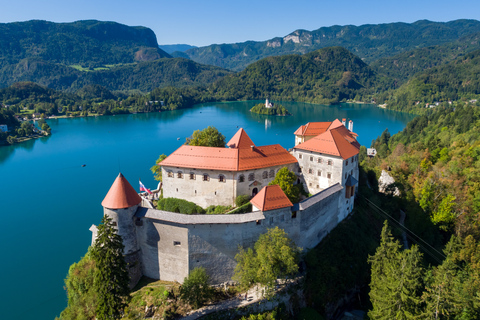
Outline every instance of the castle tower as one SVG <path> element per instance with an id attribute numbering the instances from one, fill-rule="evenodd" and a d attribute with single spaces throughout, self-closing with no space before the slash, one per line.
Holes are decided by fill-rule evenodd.
<path id="1" fill-rule="evenodd" d="M 139 256 L 139 249 L 137 243 L 135 224 L 134 217 L 137 210 L 142 200 L 135 190 L 130 184 L 124 176 L 120 173 L 116 179 L 102 202 L 104 209 L 104 214 L 111 218 L 114 225 L 116 225 L 118 234 L 122 237 L 124 248 L 124 254 L 126 262 L 129 267 L 130 277 L 130 286 L 133 287 L 138 281 L 142 275 Z"/>

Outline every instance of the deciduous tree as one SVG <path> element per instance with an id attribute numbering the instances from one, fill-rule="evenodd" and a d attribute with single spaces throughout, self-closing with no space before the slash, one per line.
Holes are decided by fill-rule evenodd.
<path id="1" fill-rule="evenodd" d="M 256 283 L 261 284 L 265 286 L 265 295 L 270 298 L 274 293 L 276 281 L 280 278 L 286 279 L 287 277 L 295 275 L 298 271 L 299 254 L 300 250 L 288 236 L 285 231 L 277 227 L 268 230 L 266 234 L 262 234 L 254 245 L 254 250 L 250 249 L 246 251 L 241 248 L 235 259 L 237 262 L 234 278 L 244 287 L 248 287 Z"/>
<path id="2" fill-rule="evenodd" d="M 215 127 L 210 126 L 202 130 L 198 130 L 194 131 L 191 138 L 187 138 L 185 144 L 193 146 L 198 146 L 219 147 L 225 147 L 226 142 L 225 141 L 225 136 L 218 131 Z"/>
<path id="3" fill-rule="evenodd" d="M 211 288 L 208 283 L 209 281 L 209 277 L 204 268 L 200 267 L 197 267 L 186 277 L 180 289 L 180 295 L 182 299 L 195 308 L 199 308 L 205 304 L 212 296 L 213 292 Z"/>

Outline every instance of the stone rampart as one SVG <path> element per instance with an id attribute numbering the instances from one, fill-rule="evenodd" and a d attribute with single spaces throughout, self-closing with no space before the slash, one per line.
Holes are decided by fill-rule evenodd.
<path id="1" fill-rule="evenodd" d="M 337 184 L 315 195 L 291 208 L 287 208 L 262 212 L 258 211 L 244 214 L 216 215 L 188 215 L 162 211 L 153 209 L 139 208 L 135 217 L 135 222 L 138 245 L 140 249 L 141 263 L 144 275 L 152 278 L 165 280 L 182 282 L 189 272 L 196 267 L 204 267 L 210 275 L 212 283 L 221 283 L 231 279 L 236 263 L 234 258 L 240 246 L 245 248 L 252 247 L 260 235 L 267 232 L 268 228 L 278 227 L 286 231 L 297 246 L 306 249 L 316 246 L 329 231 L 333 229 L 344 216 L 339 209 L 339 203 L 343 198 L 343 186 Z"/>

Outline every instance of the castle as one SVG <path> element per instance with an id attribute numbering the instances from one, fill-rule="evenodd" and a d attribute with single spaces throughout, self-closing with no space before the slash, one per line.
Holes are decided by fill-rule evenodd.
<path id="1" fill-rule="evenodd" d="M 145 199 L 140 196 L 122 174 L 118 176 L 103 201 L 104 213 L 111 218 L 123 240 L 125 257 L 130 269 L 131 285 L 136 284 L 142 275 L 155 279 L 182 282 L 195 267 L 204 267 L 211 277 L 212 284 L 231 280 L 236 263 L 234 259 L 239 247 L 252 247 L 259 235 L 276 226 L 285 230 L 298 247 L 306 249 L 316 246 L 322 238 L 352 211 L 358 177 L 358 155 L 360 146 L 356 139 L 356 135 L 345 127 L 345 122 L 336 121 L 330 122 L 311 122 L 295 130 L 295 145 L 290 152 L 277 144 L 257 147 L 243 129 L 239 130 L 227 144 L 228 148 L 202 147 L 183 145 L 161 162 L 164 197 L 182 198 L 204 207 L 211 205 L 232 205 L 238 195 L 251 195 L 252 212 L 241 214 L 207 215 L 203 214 L 189 215 L 157 210 Z M 283 166 L 296 173 L 297 179 L 312 196 L 293 205 L 278 186 L 267 186 Z M 96 237 L 97 228 L 92 224 L 92 245 Z"/>

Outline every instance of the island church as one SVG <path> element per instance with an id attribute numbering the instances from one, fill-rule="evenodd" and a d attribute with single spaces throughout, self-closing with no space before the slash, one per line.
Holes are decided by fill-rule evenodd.
<path id="1" fill-rule="evenodd" d="M 242 214 L 200 215 L 189 215 L 163 211 L 155 209 L 150 202 L 140 196 L 121 173 L 117 178 L 102 203 L 105 215 L 111 217 L 124 243 L 124 254 L 130 269 L 131 286 L 135 285 L 142 275 L 155 279 L 182 282 L 195 267 L 204 267 L 209 274 L 213 284 L 231 280 L 236 263 L 234 259 L 239 247 L 252 247 L 259 235 L 276 226 L 285 230 L 296 245 L 306 250 L 315 246 L 341 221 L 352 211 L 358 177 L 358 155 L 360 146 L 354 133 L 345 127 L 345 121 L 336 120 L 331 122 L 312 122 L 302 126 L 295 131 L 295 145 L 290 152 L 279 145 L 256 146 L 244 130 L 240 129 L 227 144 L 228 148 L 204 147 L 183 145 L 162 162 L 163 196 L 179 198 L 191 201 L 205 208 L 211 205 L 233 205 L 237 195 L 251 195 L 252 212 Z M 283 166 L 297 174 L 297 183 L 302 183 L 311 196 L 295 204 L 291 203 L 278 186 L 267 186 Z M 98 228 L 92 224 L 92 245 L 96 238 Z"/>

